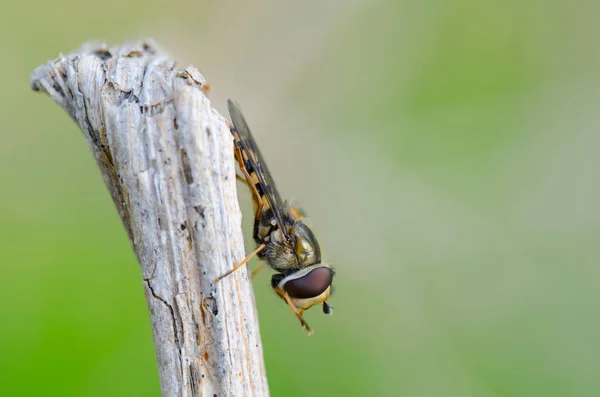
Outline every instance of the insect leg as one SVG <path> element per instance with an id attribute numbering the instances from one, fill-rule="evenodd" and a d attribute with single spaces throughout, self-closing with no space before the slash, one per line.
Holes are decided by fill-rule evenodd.
<path id="1" fill-rule="evenodd" d="M 246 167 L 241 149 L 236 145 L 234 143 L 234 154 L 238 162 L 239 167 L 243 174 L 245 178 L 245 182 L 250 189 L 257 209 L 255 218 L 258 219 L 262 211 L 263 204 L 261 195 L 260 194 L 256 187 L 256 183 Z M 236 172 L 236 178 L 242 179 Z"/>
<path id="2" fill-rule="evenodd" d="M 302 328 L 307 330 L 309 336 L 313 335 L 313 330 L 303 318 L 303 309 L 297 309 L 294 305 L 289 296 L 286 292 L 277 286 L 273 287 L 273 288 L 280 297 L 285 300 L 287 304 L 290 309 L 299 320 L 302 326 Z"/>
<path id="3" fill-rule="evenodd" d="M 267 266 L 266 265 L 264 262 L 261 262 L 251 273 L 251 278 L 253 278 L 257 274 L 263 269 Z"/>
<path id="4" fill-rule="evenodd" d="M 242 261 L 238 264 L 235 267 L 224 274 L 215 279 L 215 283 L 217 283 L 222 279 L 240 268 L 244 265 L 254 256 L 263 250 L 266 246 L 266 244 L 262 243 L 264 244 L 259 245 L 257 249 L 250 254 Z"/>
<path id="5" fill-rule="evenodd" d="M 256 186 L 257 183 L 252 176 L 248 170 L 245 164 L 243 154 L 241 148 L 234 143 L 234 154 L 238 162 L 239 167 L 246 179 L 246 183 L 250 189 L 252 194 L 255 211 L 255 220 L 253 230 L 253 237 L 255 240 L 260 237 L 258 237 L 258 232 L 264 206 L 264 202 L 261 195 Z M 236 177 L 241 180 L 241 178 L 236 173 Z"/>

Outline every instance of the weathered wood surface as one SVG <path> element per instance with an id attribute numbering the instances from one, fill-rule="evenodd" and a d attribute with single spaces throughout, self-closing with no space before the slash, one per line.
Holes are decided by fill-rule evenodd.
<path id="1" fill-rule="evenodd" d="M 33 90 L 46 92 L 78 123 L 87 140 L 127 231 L 140 264 L 150 317 L 163 396 L 268 396 L 268 391 L 255 303 L 248 272 L 242 269 L 215 285 L 214 280 L 244 258 L 241 215 L 237 199 L 232 140 L 227 120 L 213 109 L 205 93 L 205 80 L 195 67 L 178 69 L 176 63 L 145 41 L 116 48 L 100 44 L 87 44 L 72 54 L 59 57 L 36 69 L 30 79 Z"/>

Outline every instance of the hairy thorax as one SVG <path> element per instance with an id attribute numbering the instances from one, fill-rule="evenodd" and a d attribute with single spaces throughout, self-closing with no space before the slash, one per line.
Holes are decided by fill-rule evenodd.
<path id="1" fill-rule="evenodd" d="M 296 270 L 301 267 L 298 260 L 297 256 L 295 255 L 293 246 L 291 242 L 287 241 L 279 230 L 271 232 L 270 239 L 262 253 L 264 259 L 270 267 L 279 272 L 286 273 L 292 270 Z"/>

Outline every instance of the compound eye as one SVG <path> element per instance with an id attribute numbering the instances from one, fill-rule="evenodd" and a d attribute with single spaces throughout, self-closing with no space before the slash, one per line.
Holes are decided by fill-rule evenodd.
<path id="1" fill-rule="evenodd" d="M 288 281 L 283 285 L 283 289 L 287 292 L 290 297 L 298 299 L 305 299 L 317 297 L 327 290 L 327 288 L 331 285 L 333 276 L 331 269 L 324 267 L 318 267 L 305 275 Z"/>

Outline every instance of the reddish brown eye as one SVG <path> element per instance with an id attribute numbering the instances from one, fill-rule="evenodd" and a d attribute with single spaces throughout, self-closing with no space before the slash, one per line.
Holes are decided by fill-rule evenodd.
<path id="1" fill-rule="evenodd" d="M 323 293 L 331 284 L 333 275 L 331 269 L 324 267 L 319 267 L 301 277 L 287 281 L 283 286 L 283 289 L 287 292 L 290 297 L 298 299 L 304 299 L 316 297 Z"/>

